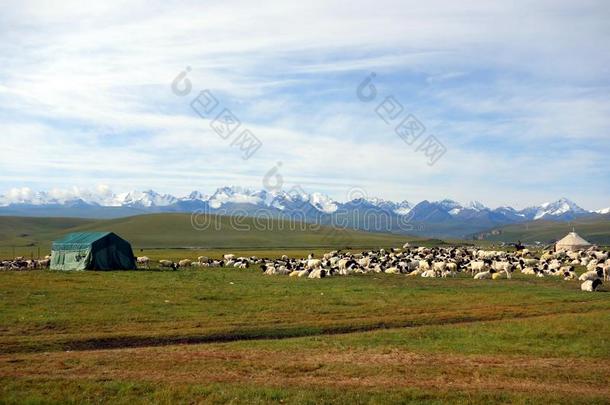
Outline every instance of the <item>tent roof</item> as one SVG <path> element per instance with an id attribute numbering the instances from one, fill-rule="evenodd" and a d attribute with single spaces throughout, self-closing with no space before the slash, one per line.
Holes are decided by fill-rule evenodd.
<path id="1" fill-rule="evenodd" d="M 71 233 L 65 236 L 61 239 L 53 242 L 53 250 L 64 248 L 64 249 L 69 248 L 73 249 L 84 248 L 91 246 L 95 242 L 108 236 L 112 234 L 111 232 L 80 232 L 76 233 Z"/>
<path id="2" fill-rule="evenodd" d="M 564 246 L 590 246 L 591 244 L 587 241 L 581 237 L 575 232 L 571 232 L 562 239 L 557 242 L 557 245 Z"/>

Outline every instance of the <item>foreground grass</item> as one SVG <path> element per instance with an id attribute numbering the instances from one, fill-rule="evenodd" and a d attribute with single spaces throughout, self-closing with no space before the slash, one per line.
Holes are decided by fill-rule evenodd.
<path id="1" fill-rule="evenodd" d="M 435 280 L 400 276 L 373 275 L 313 280 L 263 276 L 257 270 L 208 269 L 183 271 L 95 272 L 59 273 L 51 272 L 6 272 L 0 274 L 0 352 L 60 350 L 237 340 L 242 339 L 292 337 L 398 327 L 527 317 L 558 313 L 582 313 L 597 309 L 609 309 L 606 294 L 583 294 L 577 282 L 519 277 L 514 279 L 476 282 L 469 278 Z"/>
<path id="2" fill-rule="evenodd" d="M 263 276 L 255 270 L 211 269 L 174 272 L 168 271 L 54 273 L 50 272 L 0 273 L 0 403 L 143 403 L 205 402 L 210 403 L 445 403 L 606 403 L 610 393 L 610 301 L 607 293 L 587 294 L 580 291 L 578 282 L 517 276 L 513 280 L 427 279 L 385 275 L 373 275 L 310 280 Z"/>
<path id="3" fill-rule="evenodd" d="M 459 326 L 441 325 L 396 329 L 342 335 L 197 345 L 179 345 L 125 349 L 0 355 L 0 397 L 6 402 L 22 402 L 25 397 L 32 402 L 156 402 L 262 403 L 283 401 L 293 403 L 439 403 L 444 402 L 467 403 L 607 403 L 610 378 L 609 348 L 602 344 L 592 351 L 592 342 L 601 342 L 610 331 L 608 312 L 597 311 L 586 315 L 555 315 L 523 320 L 485 322 Z"/>

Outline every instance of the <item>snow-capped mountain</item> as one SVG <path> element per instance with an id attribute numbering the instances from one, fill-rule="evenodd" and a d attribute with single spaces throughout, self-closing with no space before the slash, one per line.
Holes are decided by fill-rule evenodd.
<path id="1" fill-rule="evenodd" d="M 487 209 L 487 208 L 485 205 L 478 201 L 470 201 L 466 206 L 466 208 L 475 210 L 476 211 L 481 211 Z"/>
<path id="2" fill-rule="evenodd" d="M 317 193 L 312 193 L 309 197 L 309 201 L 313 207 L 324 213 L 332 213 L 338 210 L 338 203 L 327 196 L 323 194 L 315 192 Z"/>
<path id="3" fill-rule="evenodd" d="M 371 205 L 387 211 L 392 212 L 398 215 L 406 215 L 411 211 L 412 207 L 411 203 L 406 200 L 399 202 L 395 202 L 378 198 L 366 198 L 365 201 Z"/>
<path id="4" fill-rule="evenodd" d="M 421 224 L 422 235 L 437 236 L 462 236 L 496 226 L 533 220 L 551 220 L 566 221 L 583 216 L 610 213 L 610 208 L 594 211 L 587 211 L 566 198 L 519 210 L 506 206 L 492 209 L 477 201 L 472 201 L 465 204 L 449 199 L 431 202 L 426 200 L 414 205 L 407 201 L 395 202 L 378 198 L 361 198 L 341 203 L 319 192 L 307 193 L 299 188 L 278 191 L 254 190 L 238 187 L 223 187 L 208 195 L 196 190 L 182 197 L 159 193 L 153 190 L 129 192 L 115 195 L 107 186 L 99 186 L 93 191 L 77 188 L 65 190 L 35 191 L 28 188 L 14 189 L 0 196 L 0 215 L 117 217 L 154 212 L 192 212 L 200 210 L 223 215 L 244 214 L 249 216 L 266 215 L 326 223 L 332 223 L 334 219 L 352 213 L 350 225 L 358 229 L 386 231 L 402 231 L 392 228 L 396 223 L 405 222 Z M 389 229 L 373 227 L 373 219 Z"/>
<path id="5" fill-rule="evenodd" d="M 257 195 L 249 190 L 238 187 L 224 187 L 216 190 L 216 191 L 208 200 L 210 207 L 216 209 L 220 208 L 224 205 L 229 203 L 240 204 L 248 204 L 257 205 L 263 202 L 261 196 Z"/>
<path id="6" fill-rule="evenodd" d="M 527 212 L 534 215 L 530 218 L 534 220 L 553 218 L 572 219 L 578 216 L 592 213 L 583 209 L 573 202 L 566 198 L 562 198 L 554 202 L 544 203 L 539 206 L 537 206 L 526 208 Z"/>
<path id="7" fill-rule="evenodd" d="M 130 207 L 146 208 L 157 207 L 165 207 L 174 204 L 179 201 L 179 199 L 169 194 L 160 194 L 152 190 L 142 191 L 132 191 L 127 193 L 121 194 L 117 196 L 121 206 Z"/>

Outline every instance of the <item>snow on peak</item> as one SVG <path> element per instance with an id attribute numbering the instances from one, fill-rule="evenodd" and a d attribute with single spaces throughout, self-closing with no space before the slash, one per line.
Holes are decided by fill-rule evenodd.
<path id="1" fill-rule="evenodd" d="M 566 198 L 562 198 L 554 202 L 541 204 L 533 218 L 536 219 L 540 219 L 547 216 L 559 216 L 568 213 L 582 214 L 588 212 Z"/>
<path id="2" fill-rule="evenodd" d="M 394 213 L 398 215 L 406 215 L 412 210 L 412 206 L 407 200 L 397 203 L 390 201 L 375 197 L 370 198 L 366 198 L 363 200 L 374 206 Z"/>
<path id="3" fill-rule="evenodd" d="M 127 193 L 121 194 L 118 196 L 122 206 L 134 206 L 147 207 L 145 208 L 167 206 L 175 203 L 179 200 L 172 195 L 166 194 L 160 194 L 152 190 L 145 191 L 132 191 Z"/>
<path id="4" fill-rule="evenodd" d="M 392 211 L 398 215 L 406 215 L 412 210 L 413 206 L 413 205 L 406 200 L 402 201 L 402 202 L 395 204 L 395 209 Z"/>
<path id="5" fill-rule="evenodd" d="M 183 198 L 181 198 L 181 200 L 186 201 L 207 201 L 209 198 L 209 196 L 205 195 L 202 193 L 196 190 L 194 190 L 187 196 Z"/>
<path id="6" fill-rule="evenodd" d="M 216 190 L 216 192 L 208 199 L 210 207 L 216 209 L 227 203 L 248 204 L 259 204 L 264 200 L 261 196 L 254 193 L 247 189 L 244 189 L 240 187 L 224 187 Z"/>
<path id="7" fill-rule="evenodd" d="M 474 200 L 476 201 L 471 201 L 467 204 L 466 208 L 472 209 L 477 211 L 481 211 L 487 209 L 487 207 L 483 204 L 481 202 Z"/>
<path id="8" fill-rule="evenodd" d="M 463 208 L 461 204 L 456 201 L 449 199 L 445 199 L 440 201 L 438 201 L 434 203 L 438 205 L 445 210 L 448 211 L 455 209 Z"/>
<path id="9" fill-rule="evenodd" d="M 610 212 L 610 207 L 602 209 L 599 210 L 594 211 L 599 214 L 609 214 Z"/>
<path id="10" fill-rule="evenodd" d="M 310 194 L 309 198 L 310 204 L 320 211 L 326 213 L 331 213 L 335 212 L 338 208 L 337 203 L 329 197 L 323 194 L 315 192 L 315 193 Z"/>

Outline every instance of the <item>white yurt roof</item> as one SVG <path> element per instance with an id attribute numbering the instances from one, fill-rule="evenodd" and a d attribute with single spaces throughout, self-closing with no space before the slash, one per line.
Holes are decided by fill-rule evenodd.
<path id="1" fill-rule="evenodd" d="M 559 247 L 565 246 L 568 247 L 574 247 L 591 246 L 591 244 L 580 236 L 575 232 L 571 232 L 555 244 Z"/>

